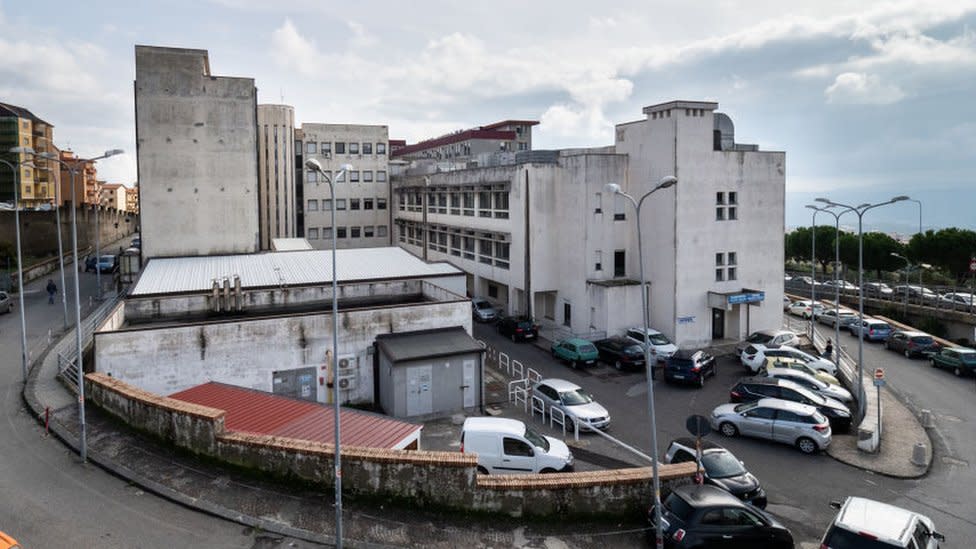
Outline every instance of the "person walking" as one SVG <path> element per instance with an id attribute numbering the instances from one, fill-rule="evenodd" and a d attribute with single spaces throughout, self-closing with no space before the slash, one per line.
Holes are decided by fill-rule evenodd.
<path id="1" fill-rule="evenodd" d="M 824 352 L 824 357 L 828 358 L 828 359 L 832 357 L 833 353 L 833 347 L 831 339 L 828 338 L 826 344 Z"/>
<path id="2" fill-rule="evenodd" d="M 47 282 L 46 290 L 49 296 L 49 304 L 54 304 L 55 296 L 57 292 L 57 287 L 52 278 Z"/>

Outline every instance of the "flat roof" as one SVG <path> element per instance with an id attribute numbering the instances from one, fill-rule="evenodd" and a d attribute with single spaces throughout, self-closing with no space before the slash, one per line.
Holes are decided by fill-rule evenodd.
<path id="1" fill-rule="evenodd" d="M 134 296 L 210 291 L 214 280 L 233 279 L 234 275 L 239 275 L 242 288 L 313 285 L 332 282 L 332 250 L 302 250 L 295 251 L 216 256 L 168 258 L 154 258 L 149 260 L 129 295 Z M 406 278 L 417 278 L 462 275 L 462 271 L 445 262 L 427 263 L 399 247 L 336 249 L 336 279 L 340 283 Z"/>
<path id="2" fill-rule="evenodd" d="M 209 382 L 172 394 L 169 398 L 202 405 L 225 411 L 225 428 L 231 431 L 270 435 L 332 444 L 334 440 L 334 412 L 331 406 L 216 382 Z M 342 445 L 377 448 L 403 449 L 419 438 L 422 426 L 390 418 L 382 415 L 346 408 L 340 408 L 339 416 L 341 421 L 340 441 Z"/>
<path id="3" fill-rule="evenodd" d="M 453 327 L 439 329 L 376 335 L 376 343 L 380 351 L 394 363 L 399 362 L 477 352 L 481 354 L 485 350 L 461 327 Z"/>
<path id="4" fill-rule="evenodd" d="M 309 250 L 313 249 L 310 243 L 304 238 L 274 238 L 271 242 L 273 251 L 288 251 Z"/>

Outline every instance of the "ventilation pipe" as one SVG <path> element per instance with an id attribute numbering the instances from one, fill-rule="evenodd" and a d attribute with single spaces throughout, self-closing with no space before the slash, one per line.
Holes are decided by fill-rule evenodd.
<path id="1" fill-rule="evenodd" d="M 217 279 L 213 279 L 212 284 L 211 306 L 212 312 L 220 312 L 220 287 L 219 283 Z"/>
<path id="2" fill-rule="evenodd" d="M 223 277 L 223 305 L 222 310 L 226 312 L 231 310 L 230 294 L 231 290 L 230 283 L 230 279 L 227 277 Z"/>
<path id="3" fill-rule="evenodd" d="M 239 275 L 235 274 L 233 277 L 234 288 L 235 302 L 235 311 L 239 312 L 242 311 L 243 303 L 241 280 Z"/>

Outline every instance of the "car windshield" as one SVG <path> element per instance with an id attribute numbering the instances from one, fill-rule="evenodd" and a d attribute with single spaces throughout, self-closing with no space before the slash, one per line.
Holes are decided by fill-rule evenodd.
<path id="1" fill-rule="evenodd" d="M 642 346 L 636 344 L 630 345 L 623 348 L 623 352 L 627 354 L 642 354 L 643 350 Z"/>
<path id="2" fill-rule="evenodd" d="M 570 406 L 587 404 L 594 401 L 591 395 L 582 389 L 574 390 L 560 393 L 560 397 L 564 405 Z"/>
<path id="3" fill-rule="evenodd" d="M 762 344 L 767 342 L 773 339 L 773 335 L 762 333 L 753 333 L 746 341 L 750 343 L 758 343 Z"/>
<path id="4" fill-rule="evenodd" d="M 549 451 L 550 447 L 549 441 L 543 436 L 528 427 L 527 426 L 524 434 L 525 438 L 535 446 L 541 448 L 547 452 Z"/>
<path id="5" fill-rule="evenodd" d="M 976 353 L 960 353 L 959 355 L 962 362 L 968 364 L 972 364 L 976 365 Z"/>
<path id="6" fill-rule="evenodd" d="M 702 464 L 708 474 L 712 478 L 725 478 L 742 475 L 746 473 L 746 471 L 739 461 L 728 452 L 713 452 L 702 455 Z"/>
<path id="7" fill-rule="evenodd" d="M 931 337 L 925 336 L 912 337 L 912 341 L 917 344 L 924 345 L 928 345 L 933 343 L 935 341 Z"/>
<path id="8" fill-rule="evenodd" d="M 589 353 L 597 353 L 596 349 L 593 345 L 589 344 L 585 345 L 581 345 L 579 348 L 579 352 L 584 354 Z"/>
<path id="9" fill-rule="evenodd" d="M 474 306 L 478 309 L 488 309 L 491 307 L 489 303 L 485 302 L 474 302 Z"/>
<path id="10" fill-rule="evenodd" d="M 868 535 L 863 535 L 844 529 L 834 526 L 825 538 L 822 546 L 834 549 L 889 549 L 893 546 L 888 543 L 880 541 Z"/>
<path id="11" fill-rule="evenodd" d="M 649 342 L 653 345 L 667 345 L 672 343 L 667 337 L 662 334 L 652 334 L 648 336 Z"/>

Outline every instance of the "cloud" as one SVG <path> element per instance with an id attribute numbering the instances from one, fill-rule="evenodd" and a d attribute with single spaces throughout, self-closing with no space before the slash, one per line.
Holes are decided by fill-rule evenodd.
<path id="1" fill-rule="evenodd" d="M 542 114 L 537 132 L 540 138 L 563 142 L 568 146 L 593 146 L 595 140 L 602 139 L 606 141 L 612 135 L 613 123 L 607 119 L 601 109 L 597 107 L 582 108 L 564 104 L 557 104 L 550 107 Z"/>
<path id="2" fill-rule="evenodd" d="M 833 84 L 826 88 L 825 93 L 828 103 L 837 104 L 854 104 L 885 105 L 895 103 L 903 99 L 906 95 L 898 86 L 883 83 L 878 75 L 847 72 L 837 76 Z"/>
<path id="3" fill-rule="evenodd" d="M 290 19 L 286 18 L 283 24 L 271 33 L 271 43 L 275 60 L 280 66 L 297 71 L 305 76 L 313 76 L 318 72 L 315 67 L 314 60 L 318 59 L 319 55 L 314 44 L 299 33 L 297 29 Z"/>

